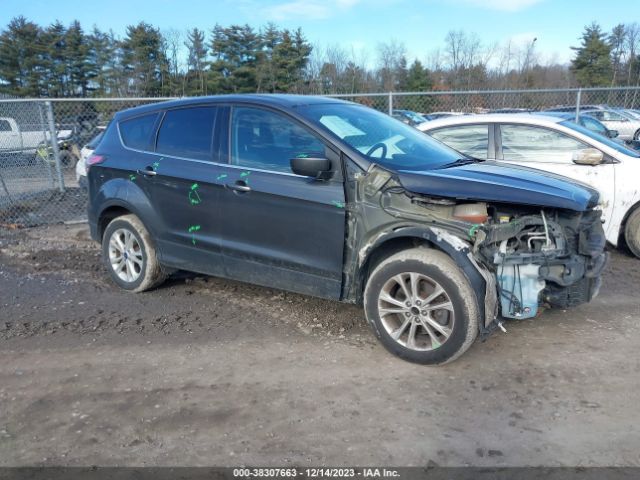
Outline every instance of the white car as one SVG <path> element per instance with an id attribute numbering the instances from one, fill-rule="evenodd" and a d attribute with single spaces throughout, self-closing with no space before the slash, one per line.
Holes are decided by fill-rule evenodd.
<path id="1" fill-rule="evenodd" d="M 614 247 L 623 236 L 635 256 L 640 257 L 640 190 L 637 185 L 640 174 L 640 153 L 565 119 L 551 116 L 526 114 L 488 114 L 445 118 L 422 124 L 417 128 L 468 156 L 501 163 L 515 164 L 559 174 L 592 186 L 600 192 L 606 238 Z"/>
<path id="2" fill-rule="evenodd" d="M 103 136 L 105 127 L 98 127 L 101 131 L 88 143 L 80 149 L 80 156 L 75 166 L 76 179 L 80 188 L 84 189 L 88 189 L 87 180 L 86 160 L 93 152 L 99 143 Z"/>
<path id="3" fill-rule="evenodd" d="M 606 109 L 599 109 L 595 110 L 585 110 L 580 113 L 595 118 L 605 125 L 608 129 L 618 131 L 620 139 L 625 141 L 636 140 L 640 140 L 640 120 L 624 110 Z"/>

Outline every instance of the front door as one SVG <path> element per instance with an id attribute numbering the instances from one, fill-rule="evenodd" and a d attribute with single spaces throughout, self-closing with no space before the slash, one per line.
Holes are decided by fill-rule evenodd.
<path id="1" fill-rule="evenodd" d="M 586 184 L 600 191 L 601 207 L 603 211 L 604 228 L 606 232 L 611 219 L 615 200 L 615 166 L 612 162 L 593 166 L 576 164 L 571 160 L 575 151 L 592 147 L 564 133 L 542 127 L 516 124 L 502 124 L 497 126 L 496 139 L 497 147 L 497 156 L 500 162 L 520 165 L 555 173 Z"/>
<path id="2" fill-rule="evenodd" d="M 339 298 L 341 292 L 343 253 L 345 234 L 345 196 L 338 156 L 332 159 L 334 174 L 332 180 L 319 180 L 294 174 L 290 167 L 290 158 L 302 155 L 331 157 L 331 153 L 319 138 L 293 119 L 279 112 L 250 106 L 233 106 L 229 120 L 229 143 L 226 147 L 229 162 L 225 169 L 225 187 L 221 192 L 221 244 L 227 276 L 248 282 L 330 298 Z"/>

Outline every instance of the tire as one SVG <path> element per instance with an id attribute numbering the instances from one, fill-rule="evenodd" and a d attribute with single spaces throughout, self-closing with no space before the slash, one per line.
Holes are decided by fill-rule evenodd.
<path id="1" fill-rule="evenodd" d="M 377 265 L 369 277 L 364 291 L 364 304 L 365 314 L 375 333 L 387 350 L 405 360 L 426 365 L 436 365 L 451 362 L 464 353 L 477 338 L 479 317 L 476 295 L 465 275 L 450 257 L 439 251 L 421 247 L 407 250 L 394 254 Z M 446 308 L 432 308 L 440 304 Z M 413 332 L 414 341 L 409 340 Z M 414 291 L 418 292 L 417 296 L 412 295 Z M 437 292 L 439 286 L 443 293 Z"/>
<path id="2" fill-rule="evenodd" d="M 640 139 L 640 129 L 636 131 L 633 137 L 633 140 L 639 141 Z"/>
<path id="3" fill-rule="evenodd" d="M 636 257 L 640 258 L 640 208 L 636 208 L 628 218 L 625 225 L 624 236 L 627 246 Z"/>
<path id="4" fill-rule="evenodd" d="M 142 292 L 158 286 L 168 277 L 159 262 L 155 245 L 149 233 L 138 217 L 132 214 L 128 214 L 114 219 L 106 227 L 102 240 L 102 254 L 104 263 L 114 282 L 124 289 L 134 292 Z"/>

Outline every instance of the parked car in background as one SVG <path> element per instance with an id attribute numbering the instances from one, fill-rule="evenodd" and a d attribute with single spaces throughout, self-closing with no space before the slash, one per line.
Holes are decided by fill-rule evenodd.
<path id="1" fill-rule="evenodd" d="M 499 113 L 526 113 L 533 112 L 533 110 L 532 109 L 524 108 L 500 108 L 498 109 L 493 109 L 487 112 L 488 113 L 492 114 Z"/>
<path id="2" fill-rule="evenodd" d="M 40 144 L 49 140 L 50 136 L 47 130 L 40 129 L 23 131 L 18 124 L 15 119 L 3 116 L 0 120 L 0 154 L 13 154 L 18 153 L 34 155 Z M 70 131 L 62 129 L 57 132 L 58 138 L 62 138 L 70 134 Z"/>
<path id="3" fill-rule="evenodd" d="M 411 126 L 416 126 L 427 121 L 431 121 L 431 118 L 422 114 L 409 110 L 393 110 L 392 115 L 395 118 Z"/>
<path id="4" fill-rule="evenodd" d="M 117 113 L 88 162 L 89 221 L 92 237 L 102 243 L 103 260 L 115 284 L 138 293 L 162 283 L 168 269 L 190 270 L 362 305 L 365 315 L 385 347 L 402 358 L 423 364 L 439 364 L 455 359 L 467 349 L 478 335 L 487 335 L 507 319 L 534 318 L 543 305 L 564 308 L 587 302 L 597 294 L 606 258 L 597 191 L 558 176 L 507 165 L 473 160 L 391 117 L 361 105 L 322 97 L 287 95 L 234 95 L 186 99 L 143 106 Z"/>
<path id="5" fill-rule="evenodd" d="M 462 153 L 483 159 L 491 159 L 506 165 L 521 165 L 563 175 L 592 186 L 600 191 L 605 233 L 609 242 L 617 246 L 621 236 L 635 255 L 640 257 L 640 190 L 636 187 L 640 174 L 640 156 L 638 152 L 562 117 L 538 114 L 532 115 L 506 114 L 502 115 L 480 115 L 437 120 L 420 126 L 421 130 Z"/>
<path id="6" fill-rule="evenodd" d="M 605 125 L 598 120 L 588 115 L 582 114 L 578 116 L 578 124 L 598 134 L 611 139 L 616 139 L 619 135 L 618 131 L 608 129 Z M 542 112 L 533 112 L 533 114 L 554 117 L 576 123 L 575 120 L 575 112 L 551 112 L 546 111 Z M 618 143 L 624 143 L 624 142 L 618 139 Z"/>
<path id="7" fill-rule="evenodd" d="M 88 189 L 86 174 L 87 176 L 86 162 L 96 148 L 103 136 L 105 127 L 98 127 L 101 131 L 85 145 L 84 145 L 80 151 L 80 157 L 77 162 L 75 167 L 76 179 L 80 188 L 84 189 Z"/>
<path id="8" fill-rule="evenodd" d="M 549 108 L 544 109 L 544 111 L 551 112 L 576 112 L 576 105 L 574 104 L 572 105 L 561 105 Z M 609 107 L 605 105 L 587 104 L 583 104 L 585 105 L 580 105 L 580 111 L 587 110 L 593 110 L 606 109 Z"/>
<path id="9" fill-rule="evenodd" d="M 465 115 L 465 113 L 464 112 L 444 111 L 437 111 L 435 112 L 431 112 L 427 114 L 430 119 L 430 120 L 434 120 L 447 117 Z"/>
<path id="10" fill-rule="evenodd" d="M 581 113 L 595 118 L 601 122 L 609 129 L 618 131 L 620 140 L 640 140 L 640 120 L 627 113 L 622 110 L 607 109 L 590 110 L 586 109 L 581 111 Z"/>

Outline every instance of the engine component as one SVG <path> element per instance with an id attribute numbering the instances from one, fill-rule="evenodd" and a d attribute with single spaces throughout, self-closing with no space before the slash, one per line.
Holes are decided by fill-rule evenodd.
<path id="1" fill-rule="evenodd" d="M 454 207 L 453 212 L 453 217 L 457 219 L 473 223 L 480 224 L 486 222 L 488 218 L 487 207 L 486 203 L 475 203 L 471 204 L 459 204 Z"/>
<path id="2" fill-rule="evenodd" d="M 545 287 L 545 281 L 539 279 L 539 265 L 528 264 L 522 265 L 514 264 L 512 265 L 502 265 L 497 276 L 501 306 L 501 312 L 503 317 L 519 319 L 534 318 L 537 314 L 539 302 L 539 294 Z"/>

